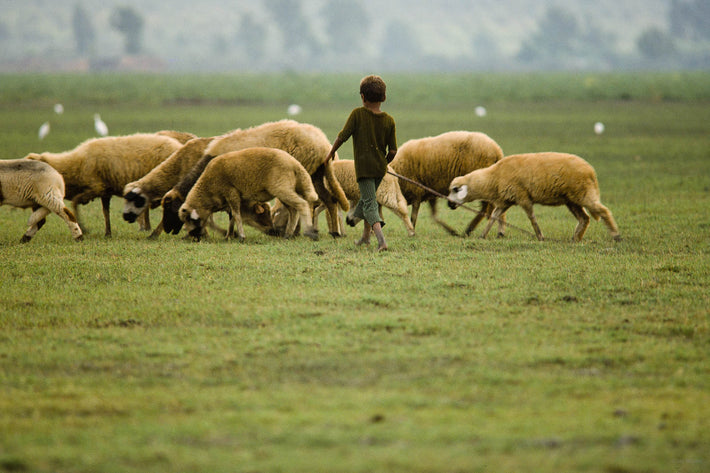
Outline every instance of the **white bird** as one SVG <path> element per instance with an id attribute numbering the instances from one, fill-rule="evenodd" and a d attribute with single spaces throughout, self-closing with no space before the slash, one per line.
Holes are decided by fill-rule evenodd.
<path id="1" fill-rule="evenodd" d="M 62 104 L 60 103 L 58 103 L 54 105 L 54 112 L 59 115 L 63 114 L 64 110 L 64 108 Z"/>
<path id="2" fill-rule="evenodd" d="M 486 116 L 487 112 L 487 110 L 482 106 L 477 106 L 475 109 L 475 113 L 478 117 L 482 117 Z"/>
<path id="3" fill-rule="evenodd" d="M 600 122 L 596 122 L 594 125 L 594 130 L 595 134 L 600 135 L 604 132 L 605 128 L 604 124 Z"/>
<path id="4" fill-rule="evenodd" d="M 38 132 L 38 136 L 39 140 L 42 140 L 49 134 L 50 130 L 50 124 L 48 121 L 43 123 L 40 127 Z"/>
<path id="5" fill-rule="evenodd" d="M 302 110 L 302 107 L 296 104 L 290 104 L 287 110 L 288 115 L 293 116 L 300 114 Z"/>
<path id="6" fill-rule="evenodd" d="M 103 121 L 98 113 L 97 112 L 94 116 L 94 126 L 96 131 L 100 136 L 104 137 L 108 135 L 108 128 L 105 122 Z"/>

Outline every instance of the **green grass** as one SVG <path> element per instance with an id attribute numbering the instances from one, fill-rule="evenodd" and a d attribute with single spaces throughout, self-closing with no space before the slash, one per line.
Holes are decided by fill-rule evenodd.
<path id="1" fill-rule="evenodd" d="M 81 208 L 90 232 L 82 243 L 73 242 L 63 222 L 53 216 L 29 244 L 19 244 L 29 212 L 0 207 L 0 471 L 81 472 L 97 471 L 398 472 L 578 471 L 583 472 L 704 472 L 710 470 L 710 213 L 710 108 L 705 101 L 586 100 L 560 92 L 555 101 L 496 99 L 483 120 L 470 113 L 478 98 L 455 103 L 411 100 L 397 103 L 393 86 L 387 110 L 396 116 L 399 142 L 455 129 L 484 130 L 508 153 L 551 150 L 579 153 L 597 168 L 604 203 L 612 210 L 625 240 L 613 243 L 602 223 L 592 222 L 582 243 L 570 243 L 575 221 L 565 208 L 536 208 L 539 224 L 550 241 L 536 242 L 529 234 L 509 229 L 506 239 L 453 238 L 434 225 L 424 208 L 413 239 L 393 215 L 385 212 L 389 253 L 354 247 L 357 228 L 341 240 L 273 239 L 247 228 L 246 243 L 210 240 L 195 244 L 165 234 L 154 242 L 120 219 L 121 200 L 113 199 L 113 239 L 105 239 L 99 202 Z M 285 117 L 285 103 L 278 97 L 260 104 L 66 102 L 64 116 L 53 116 L 42 102 L 0 103 L 0 141 L 7 159 L 32 151 L 68 149 L 92 135 L 92 114 L 99 110 L 114 134 L 172 128 L 208 135 Z M 305 112 L 297 118 L 320 126 L 332 139 L 355 103 L 312 101 L 299 101 Z M 440 205 L 443 219 L 462 229 L 472 216 L 464 210 L 451 211 Z M 511 224 L 530 231 L 529 222 L 518 207 L 507 213 Z M 37 142 L 36 127 L 51 118 L 54 129 L 45 142 Z M 324 96 L 341 94 L 339 77 L 324 82 Z M 608 130 L 599 137 L 591 132 L 594 121 L 604 121 Z M 512 89 L 519 76 L 500 86 Z M 347 144 L 342 157 L 352 157 Z"/>

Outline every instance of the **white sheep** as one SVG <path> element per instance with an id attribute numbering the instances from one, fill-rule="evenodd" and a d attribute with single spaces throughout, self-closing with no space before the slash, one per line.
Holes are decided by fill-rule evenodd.
<path id="1" fill-rule="evenodd" d="M 74 212 L 79 220 L 78 205 L 88 203 L 97 197 L 101 198 L 105 224 L 105 236 L 111 236 L 110 212 L 110 200 L 113 195 L 122 196 L 126 184 L 141 178 L 182 146 L 180 142 L 172 138 L 155 134 L 135 134 L 131 135 L 89 139 L 72 150 L 60 153 L 30 153 L 27 158 L 46 162 L 59 171 L 65 182 L 67 199 L 71 200 Z M 146 212 L 143 224 L 144 229 L 150 229 L 150 223 Z"/>
<path id="2" fill-rule="evenodd" d="M 409 236 L 415 236 L 415 230 L 408 213 L 407 202 L 403 195 L 397 178 L 390 174 L 386 174 L 377 190 L 376 196 L 377 201 L 380 206 L 380 213 L 383 206 L 389 209 L 402 220 Z M 333 170 L 349 201 L 350 205 L 350 210 L 346 217 L 346 221 L 350 226 L 354 226 L 360 221 L 353 216 L 355 206 L 360 197 L 360 193 L 356 178 L 354 163 L 352 160 L 335 160 L 333 163 Z M 316 220 L 318 215 L 325 207 L 321 204 L 315 209 L 314 220 Z M 274 225 L 278 227 L 275 219 Z"/>
<path id="3" fill-rule="evenodd" d="M 165 194 L 182 180 L 202 157 L 206 148 L 213 138 L 195 138 L 189 141 L 145 175 L 139 179 L 126 185 L 123 190 L 124 203 L 123 218 L 130 223 L 134 222 L 147 210 L 158 206 Z M 151 236 L 155 238 L 160 234 L 164 226 L 162 219 Z"/>
<path id="4" fill-rule="evenodd" d="M 589 218 L 584 208 L 598 221 L 601 216 L 614 240 L 620 241 L 618 228 L 611 213 L 600 201 L 600 193 L 596 173 L 591 165 L 576 155 L 562 153 L 544 152 L 508 156 L 488 168 L 480 169 L 453 179 L 450 186 L 449 204 L 453 209 L 458 205 L 475 200 L 489 201 L 494 207 L 491 218 L 482 235 L 484 239 L 495 219 L 499 218 L 512 205 L 520 205 L 525 211 L 539 240 L 544 239 L 533 212 L 533 204 L 556 206 L 565 204 L 579 222 L 574 232 L 574 241 L 581 241 L 589 223 Z"/>
<path id="5" fill-rule="evenodd" d="M 208 218 L 216 211 L 227 210 L 230 215 L 230 231 L 226 237 L 232 236 L 235 225 L 238 239 L 244 240 L 245 236 L 241 216 L 241 207 L 243 200 L 265 202 L 277 197 L 290 211 L 291 216 L 285 234 L 287 238 L 293 236 L 296 225 L 300 223 L 305 230 L 303 234 L 314 240 L 318 240 L 318 232 L 312 228 L 311 206 L 318 198 L 309 175 L 301 163 L 283 150 L 271 148 L 256 147 L 223 154 L 212 159 L 185 199 L 185 203 L 179 208 L 179 216 L 185 223 L 186 229 L 191 236 L 199 239 Z"/>
<path id="6" fill-rule="evenodd" d="M 267 123 L 244 130 L 239 129 L 217 138 L 205 149 L 205 154 L 214 156 L 251 147 L 266 147 L 280 149 L 290 154 L 301 163 L 311 177 L 315 189 L 319 197 L 326 207 L 328 219 L 328 227 L 332 236 L 339 236 L 338 215 L 338 204 L 345 211 L 349 210 L 349 203 L 338 181 L 333 172 L 331 161 L 326 159 L 331 147 L 330 142 L 321 129 L 312 125 L 301 123 L 291 120 L 282 120 Z"/>
<path id="7" fill-rule="evenodd" d="M 446 194 L 449 188 L 449 184 L 454 177 L 463 175 L 477 169 L 489 166 L 503 157 L 502 148 L 485 133 L 464 131 L 452 131 L 436 136 L 410 140 L 401 145 L 390 166 L 396 173 L 428 187 L 441 194 Z M 421 187 L 400 179 L 400 188 L 408 203 L 412 206 L 411 221 L 415 227 L 420 205 L 425 201 L 429 203 L 433 219 L 452 235 L 457 235 L 456 231 L 437 216 L 437 197 Z M 490 213 L 487 203 L 483 203 L 482 210 L 469 224 L 465 231 L 466 235 L 470 234 L 486 214 Z M 504 227 L 500 227 L 501 235 Z"/>
<path id="8" fill-rule="evenodd" d="M 0 160 L 0 205 L 6 204 L 21 208 L 27 208 L 31 207 L 33 211 L 28 220 L 28 228 L 20 242 L 28 242 L 44 224 L 49 213 L 53 212 L 61 217 L 66 223 L 75 241 L 81 241 L 83 237 L 82 232 L 74 215 L 64 204 L 65 185 L 61 175 L 56 170 L 46 163 L 24 159 L 16 159 L 12 160 Z"/>

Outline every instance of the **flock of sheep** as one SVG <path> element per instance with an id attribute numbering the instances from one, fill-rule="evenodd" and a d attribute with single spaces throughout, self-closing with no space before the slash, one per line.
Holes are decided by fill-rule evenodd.
<path id="1" fill-rule="evenodd" d="M 331 145 L 325 134 L 316 126 L 283 119 L 213 137 L 198 137 L 190 133 L 171 131 L 96 138 L 85 141 L 72 150 L 60 153 L 32 153 L 22 159 L 0 160 L 0 203 L 33 210 L 21 242 L 30 241 L 51 211 L 64 219 L 75 241 L 83 239 L 78 207 L 100 197 L 102 203 L 106 236 L 111 236 L 110 203 L 112 195 L 124 198 L 123 218 L 129 222 L 139 222 L 141 230 L 151 230 L 149 209 L 162 206 L 164 216 L 150 236 L 154 238 L 162 232 L 178 234 L 183 227 L 194 240 L 206 236 L 208 227 L 228 237 L 245 238 L 243 223 L 269 234 L 291 237 L 299 231 L 308 238 L 318 239 L 318 213 L 326 210 L 328 230 L 332 236 L 342 236 L 343 228 L 339 212 L 351 210 L 359 198 L 353 163 L 347 160 L 325 160 Z M 437 195 L 447 194 L 450 208 L 479 199 L 483 205 L 464 232 L 468 236 L 485 217 L 490 218 L 482 236 L 486 236 L 495 222 L 499 222 L 499 236 L 505 233 L 505 211 L 513 205 L 520 205 L 528 216 L 538 239 L 544 239 L 533 212 L 533 204 L 566 205 L 578 221 L 573 240 L 581 240 L 591 217 L 603 220 L 615 241 L 621 239 L 611 212 L 601 202 L 595 170 L 579 156 L 560 153 L 535 153 L 504 157 L 501 147 L 487 135 L 478 132 L 456 131 L 405 142 L 399 149 L 377 194 L 379 204 L 392 210 L 403 222 L 409 236 L 413 236 L 421 203 L 428 201 L 435 221 L 453 235 L 459 233 L 437 217 Z M 214 225 L 213 214 L 220 211 L 229 213 L 229 227 L 226 231 Z M 354 226 L 357 222 L 349 213 L 345 221 Z M 73 211 L 64 206 L 64 198 L 71 201 Z M 412 205 L 411 218 L 407 207 Z"/>

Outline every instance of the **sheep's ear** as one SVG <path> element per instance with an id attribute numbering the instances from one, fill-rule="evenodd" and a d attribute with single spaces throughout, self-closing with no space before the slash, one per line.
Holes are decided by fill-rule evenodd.
<path id="1" fill-rule="evenodd" d="M 467 185 L 463 185 L 459 187 L 455 187 L 454 190 L 456 197 L 458 200 L 463 201 L 466 197 L 468 194 L 468 187 Z"/>
<path id="2" fill-rule="evenodd" d="M 266 211 L 263 205 L 259 203 L 256 203 L 254 207 L 254 210 L 257 215 L 263 214 Z"/>

